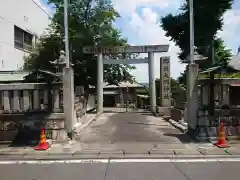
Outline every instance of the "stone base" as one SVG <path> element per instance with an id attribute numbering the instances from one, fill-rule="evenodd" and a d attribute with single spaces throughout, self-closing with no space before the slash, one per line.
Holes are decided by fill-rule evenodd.
<path id="1" fill-rule="evenodd" d="M 62 129 L 63 130 L 52 130 L 52 138 L 50 138 L 54 141 L 64 141 L 68 140 L 68 136 L 66 130 Z"/>
<path id="2" fill-rule="evenodd" d="M 179 121 L 183 119 L 183 112 L 181 110 L 173 108 L 171 108 L 171 119 L 172 119 L 178 122 Z"/>
<path id="3" fill-rule="evenodd" d="M 199 126 L 195 129 L 188 128 L 188 135 L 194 139 L 198 141 L 216 141 L 218 138 L 218 127 L 212 126 Z M 240 139 L 240 131 L 239 131 L 237 126 L 233 127 L 234 126 L 228 126 L 226 127 L 225 128 L 225 132 L 227 140 L 233 140 Z"/>
<path id="4" fill-rule="evenodd" d="M 47 138 L 47 139 L 51 139 L 55 141 L 64 141 L 68 139 L 67 134 L 65 130 L 65 126 L 64 117 L 63 113 L 39 113 L 31 114 L 33 113 L 29 114 L 17 114 L 1 115 L 0 126 L 3 128 L 0 132 L 0 142 L 9 142 L 13 141 L 17 139 L 17 141 L 26 141 L 26 142 L 34 140 L 39 140 L 40 136 L 40 129 L 43 128 L 45 129 L 45 134 Z"/>
<path id="5" fill-rule="evenodd" d="M 171 116 L 171 107 L 157 107 L 156 110 L 156 114 L 160 116 Z"/>
<path id="6" fill-rule="evenodd" d="M 18 132 L 16 131 L 0 131 L 0 142 L 9 142 L 13 141 L 16 136 Z"/>

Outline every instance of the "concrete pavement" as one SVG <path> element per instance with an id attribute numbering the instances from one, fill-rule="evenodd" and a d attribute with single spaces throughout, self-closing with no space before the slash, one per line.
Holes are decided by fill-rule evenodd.
<path id="1" fill-rule="evenodd" d="M 240 174 L 239 168 L 240 162 L 238 161 L 221 161 L 216 159 L 213 161 L 200 161 L 202 162 L 184 160 L 172 162 L 159 160 L 158 162 L 145 161 L 113 162 L 115 161 L 99 162 L 62 162 L 42 163 L 34 164 L 36 163 L 20 164 L 4 164 L 0 163 L 1 180 L 73 180 L 77 179 L 86 180 L 134 180 L 174 180 L 239 180 Z"/>
<path id="2" fill-rule="evenodd" d="M 109 110 L 110 113 L 105 113 L 101 115 L 87 127 L 86 127 L 76 139 L 78 141 L 85 143 L 110 143 L 108 144 L 117 143 L 134 143 L 138 142 L 153 143 L 187 143 L 191 141 L 189 137 L 181 132 L 170 124 L 170 123 L 165 121 L 162 117 L 154 117 L 151 112 L 145 111 L 122 113 L 114 113 Z"/>
<path id="3" fill-rule="evenodd" d="M 173 144 L 159 144 L 155 146 L 151 144 L 145 144 L 141 143 L 135 144 L 93 144 L 87 145 L 85 144 L 79 145 L 79 143 L 74 143 L 72 144 L 53 144 L 52 147 L 45 151 L 35 151 L 30 147 L 22 148 L 6 147 L 0 149 L 0 160 L 24 160 L 47 159 L 81 159 L 90 158 L 88 159 L 101 158 L 107 159 L 109 158 L 116 159 L 139 158 L 151 158 L 155 159 L 160 158 L 170 159 L 177 158 L 211 158 L 215 157 L 230 158 L 240 158 L 240 146 L 233 144 L 230 148 L 226 149 L 217 148 L 211 144 L 187 144 L 183 145 Z"/>
<path id="4" fill-rule="evenodd" d="M 229 144 L 232 146 L 227 151 L 216 147 L 211 143 L 198 143 L 194 142 L 185 134 L 176 129 L 161 117 L 154 117 L 148 112 L 141 112 L 134 113 L 131 112 L 127 113 L 117 113 L 111 112 L 102 114 L 88 126 L 83 129 L 76 139 L 73 141 L 52 144 L 50 148 L 46 151 L 41 152 L 37 151 L 34 151 L 32 147 L 16 147 L 0 146 L 0 159 L 58 159 L 71 158 L 75 159 L 82 158 L 161 158 L 192 157 L 197 157 L 202 158 L 215 156 L 228 157 L 236 157 L 240 156 L 240 143 Z"/>
<path id="5" fill-rule="evenodd" d="M 144 179 L 149 180 L 154 179 L 161 180 L 199 180 L 227 180 L 238 180 L 240 176 L 239 166 L 240 164 L 240 143 L 236 142 L 230 143 L 231 147 L 227 149 L 221 149 L 216 147 L 211 143 L 198 143 L 194 142 L 185 134 L 181 132 L 159 117 L 154 117 L 146 112 L 130 113 L 116 113 L 112 112 L 102 114 L 98 119 L 92 122 L 89 126 L 84 128 L 77 138 L 73 141 L 58 143 L 53 143 L 47 151 L 34 151 L 32 147 L 16 147 L 0 146 L 0 164 L 1 180 L 63 180 L 67 179 L 100 180 L 123 180 Z"/>

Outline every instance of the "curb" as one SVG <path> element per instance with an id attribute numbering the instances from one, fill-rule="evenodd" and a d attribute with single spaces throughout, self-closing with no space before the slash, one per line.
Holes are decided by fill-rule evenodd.
<path id="1" fill-rule="evenodd" d="M 77 159 L 81 160 L 88 159 L 88 160 L 93 159 L 202 159 L 227 158 L 240 158 L 240 155 L 233 155 L 229 154 L 225 155 L 167 155 L 161 154 L 157 155 L 139 154 L 130 154 L 118 156 L 115 155 L 117 154 L 102 155 L 104 156 L 99 155 L 95 156 L 88 156 L 90 155 L 86 154 L 85 158 L 84 155 L 80 156 L 72 154 L 68 154 L 62 153 L 61 154 L 51 155 L 42 155 L 30 156 L 29 158 L 27 154 L 23 155 L 17 155 L 13 154 L 9 155 L 0 155 L 0 161 L 9 160 L 15 161 L 18 160 L 23 160 L 27 161 L 36 160 L 77 160 Z"/>
<path id="2" fill-rule="evenodd" d="M 76 128 L 75 131 L 77 128 L 77 134 L 78 134 L 86 127 L 90 124 L 91 124 L 93 120 L 95 120 L 103 113 L 97 113 L 96 115 L 91 118 L 85 123 L 79 126 L 80 127 L 74 127 Z"/>
<path id="3" fill-rule="evenodd" d="M 171 125 L 178 129 L 183 133 L 187 133 L 188 129 L 187 127 L 171 119 L 170 119 L 168 120 L 167 120 Z"/>

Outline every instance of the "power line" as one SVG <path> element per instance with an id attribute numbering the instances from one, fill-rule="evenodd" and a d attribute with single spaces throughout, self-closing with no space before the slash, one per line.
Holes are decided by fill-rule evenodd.
<path id="1" fill-rule="evenodd" d="M 0 40 L 0 43 L 7 45 L 11 47 L 15 47 L 15 46 L 5 42 Z"/>
<path id="2" fill-rule="evenodd" d="M 51 15 L 43 8 L 37 3 L 36 4 L 35 0 L 31 0 L 36 6 L 37 4 L 38 9 L 39 8 L 49 16 L 49 18 L 53 19 L 52 18 Z"/>

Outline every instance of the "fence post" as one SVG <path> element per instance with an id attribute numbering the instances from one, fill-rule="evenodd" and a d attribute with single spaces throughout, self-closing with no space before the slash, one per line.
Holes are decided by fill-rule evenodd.
<path id="1" fill-rule="evenodd" d="M 3 101 L 4 106 L 4 110 L 9 111 L 10 109 L 10 102 L 9 95 L 9 91 L 5 90 L 3 93 L 3 99 L 4 103 Z"/>
<path id="2" fill-rule="evenodd" d="M 33 93 L 33 109 L 35 110 L 39 110 L 40 108 L 40 101 L 39 94 L 39 90 L 37 89 L 38 90 L 34 90 Z"/>

